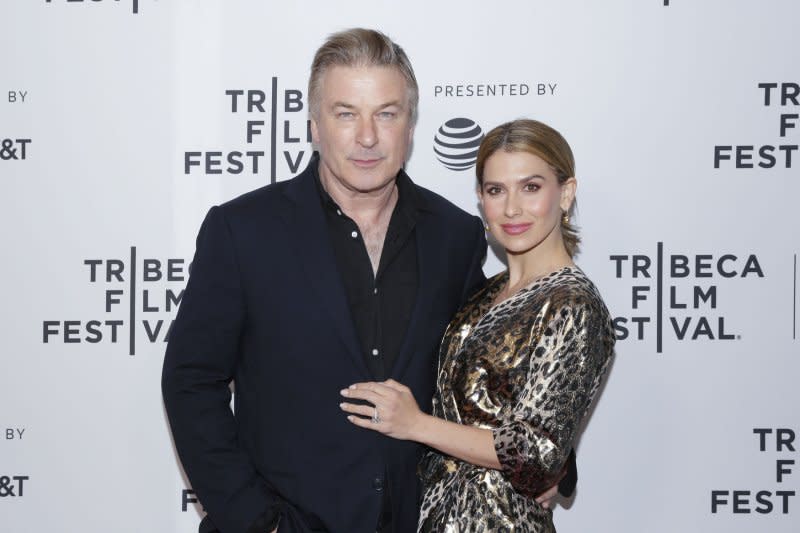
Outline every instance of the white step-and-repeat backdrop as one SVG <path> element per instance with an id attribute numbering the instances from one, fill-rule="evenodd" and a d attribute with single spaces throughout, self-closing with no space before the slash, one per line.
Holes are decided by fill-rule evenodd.
<path id="1" fill-rule="evenodd" d="M 489 129 L 502 121 L 525 116 L 551 123 L 569 139 L 577 157 L 579 214 L 585 245 L 578 262 L 599 285 L 616 319 L 618 351 L 609 381 L 578 446 L 580 482 L 576 497 L 556 510 L 559 531 L 640 532 L 800 532 L 800 437 L 800 343 L 797 339 L 800 164 L 800 5 L 794 0 L 614 0 L 265 2 L 254 0 L 3 0 L 0 6 L 0 192 L 2 354 L 0 360 L 0 530 L 11 532 L 193 532 L 203 514 L 173 452 L 160 394 L 160 373 L 166 338 L 185 286 L 198 225 L 209 207 L 269 182 L 290 178 L 310 160 L 306 86 L 311 57 L 328 33 L 357 25 L 382 29 L 406 48 L 420 81 L 421 101 L 409 173 L 418 182 L 477 214 L 473 170 L 455 171 L 435 150 L 453 131 Z M 489 275 L 503 267 L 493 255 L 484 267 Z"/>

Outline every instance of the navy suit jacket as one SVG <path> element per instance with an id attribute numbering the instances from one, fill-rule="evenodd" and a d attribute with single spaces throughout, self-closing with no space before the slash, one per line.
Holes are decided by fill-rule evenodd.
<path id="1" fill-rule="evenodd" d="M 350 424 L 339 407 L 341 389 L 353 383 L 371 380 L 352 320 L 331 243 L 313 173 L 308 169 L 293 179 L 261 188 L 210 210 L 200 229 L 191 274 L 170 337 L 164 362 L 162 388 L 175 445 L 186 472 L 211 521 L 223 533 L 242 533 L 269 507 L 281 513 L 280 532 L 324 530 L 345 533 L 375 533 L 384 490 L 390 490 L 395 533 L 415 531 L 420 494 L 415 470 L 423 447 L 414 442 L 395 440 Z M 423 200 L 416 227 L 419 285 L 405 340 L 389 376 L 410 387 L 422 409 L 428 411 L 435 386 L 438 346 L 449 320 L 467 296 L 483 282 L 482 263 L 487 248 L 481 220 L 461 210 L 439 196 L 415 185 L 414 190 Z M 232 380 L 235 387 L 233 415 L 229 407 Z"/>

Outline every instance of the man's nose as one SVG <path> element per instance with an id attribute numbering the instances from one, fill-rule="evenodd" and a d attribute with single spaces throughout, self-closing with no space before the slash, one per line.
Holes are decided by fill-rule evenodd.
<path id="1" fill-rule="evenodd" d="M 377 142 L 377 134 L 373 118 L 374 117 L 361 117 L 359 120 L 356 140 L 360 145 L 368 148 L 374 146 Z"/>

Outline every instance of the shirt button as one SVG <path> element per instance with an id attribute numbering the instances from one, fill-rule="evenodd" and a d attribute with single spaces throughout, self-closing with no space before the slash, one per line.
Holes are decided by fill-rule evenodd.
<path id="1" fill-rule="evenodd" d="M 379 350 L 377 349 L 373 349 L 372 351 L 372 355 L 375 356 L 377 356 L 379 354 Z"/>
<path id="2" fill-rule="evenodd" d="M 358 233 L 355 231 L 354 230 L 351 234 L 351 237 L 355 239 L 358 237 Z"/>
<path id="3" fill-rule="evenodd" d="M 381 477 L 377 477 L 373 480 L 372 485 L 373 489 L 377 491 L 377 492 L 381 492 L 383 490 L 384 486 L 383 480 Z"/>
<path id="4" fill-rule="evenodd" d="M 342 214 L 342 213 L 340 209 L 336 209 L 338 210 L 336 211 L 337 215 L 341 216 Z"/>

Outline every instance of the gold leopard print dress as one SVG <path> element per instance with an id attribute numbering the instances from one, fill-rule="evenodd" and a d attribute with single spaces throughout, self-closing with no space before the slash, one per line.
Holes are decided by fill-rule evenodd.
<path id="1" fill-rule="evenodd" d="M 424 488 L 419 531 L 452 533 L 483 532 L 555 532 L 551 512 L 535 502 L 535 496 L 554 485 L 572 447 L 576 433 L 611 362 L 615 337 L 609 313 L 593 283 L 578 268 L 566 267 L 540 279 L 492 308 L 492 303 L 507 281 L 507 271 L 494 277 L 464 305 L 451 322 L 441 343 L 436 395 L 433 401 L 433 415 L 447 420 L 492 430 L 501 470 L 483 468 L 432 451 L 427 453 L 419 466 Z"/>

